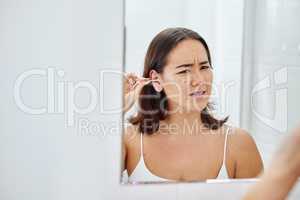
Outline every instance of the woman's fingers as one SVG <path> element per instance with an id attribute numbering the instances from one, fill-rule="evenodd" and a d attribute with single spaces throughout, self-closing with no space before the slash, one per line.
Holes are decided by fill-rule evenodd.
<path id="1" fill-rule="evenodd" d="M 129 87 L 130 91 L 134 90 L 138 87 L 136 86 L 145 86 L 143 85 L 148 84 L 150 79 L 148 78 L 140 77 L 134 74 L 131 73 L 126 76 L 126 77 L 128 81 L 129 85 Z"/>
<path id="2" fill-rule="evenodd" d="M 142 88 L 147 84 L 151 82 L 150 78 L 140 77 L 136 75 L 133 73 L 129 73 L 125 75 L 124 84 L 124 94 L 125 108 L 125 112 L 131 108 L 135 101 L 137 101 L 137 100 Z"/>
<path id="3" fill-rule="evenodd" d="M 151 82 L 151 80 L 147 78 L 145 78 L 137 80 L 133 87 L 134 90 L 136 87 L 144 87 L 142 86 L 146 85 Z"/>
<path id="4" fill-rule="evenodd" d="M 124 85 L 125 94 L 126 94 L 132 90 L 134 85 L 136 84 L 136 80 L 138 79 L 136 75 L 132 73 L 128 73 L 130 74 L 125 74 Z"/>

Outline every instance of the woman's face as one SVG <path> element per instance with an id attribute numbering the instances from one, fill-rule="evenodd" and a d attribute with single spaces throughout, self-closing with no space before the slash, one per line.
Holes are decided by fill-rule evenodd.
<path id="1" fill-rule="evenodd" d="M 178 112 L 182 112 L 201 111 L 207 106 L 211 90 L 213 75 L 208 59 L 206 51 L 202 43 L 196 40 L 188 39 L 180 42 L 169 54 L 167 59 L 167 63 L 164 69 L 163 73 L 160 74 L 160 81 L 163 88 L 167 96 L 171 111 Z"/>

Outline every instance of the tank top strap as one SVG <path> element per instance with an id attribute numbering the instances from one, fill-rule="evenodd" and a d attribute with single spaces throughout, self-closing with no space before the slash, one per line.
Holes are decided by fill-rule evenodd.
<path id="1" fill-rule="evenodd" d="M 141 133 L 140 140 L 140 153 L 142 159 L 143 156 L 143 133 Z"/>
<path id="2" fill-rule="evenodd" d="M 226 157 L 227 145 L 228 136 L 230 129 L 230 127 L 227 127 L 226 133 L 225 136 L 224 146 L 223 155 L 223 163 L 224 165 L 226 161 Z"/>

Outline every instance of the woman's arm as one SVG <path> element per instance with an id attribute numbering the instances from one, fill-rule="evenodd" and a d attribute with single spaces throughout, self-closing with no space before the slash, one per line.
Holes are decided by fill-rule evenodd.
<path id="1" fill-rule="evenodd" d="M 251 199 L 260 200 L 270 199 L 275 200 L 281 200 L 285 199 L 297 181 L 297 180 L 300 175 L 300 127 L 298 127 L 285 141 L 273 159 L 270 166 L 262 176 L 259 182 L 254 185 L 248 192 L 242 200 L 253 200 Z"/>
<path id="2" fill-rule="evenodd" d="M 264 200 L 268 199 L 277 200 L 281 200 L 285 199 L 291 189 L 296 182 L 297 181 L 297 177 L 295 175 L 289 174 L 282 172 L 278 172 L 276 168 L 270 168 L 263 174 L 261 178 L 248 192 L 243 199 L 244 200 Z"/>
<path id="3" fill-rule="evenodd" d="M 231 147 L 233 151 L 232 151 L 235 158 L 235 178 L 253 178 L 258 176 L 263 170 L 263 163 L 259 152 L 255 143 L 253 139 L 250 135 L 249 133 L 242 129 L 236 128 L 232 134 L 232 143 Z"/>
<path id="4" fill-rule="evenodd" d="M 124 128 L 124 131 L 122 137 L 122 173 L 125 170 L 127 170 L 128 151 L 129 150 L 131 145 L 133 144 L 134 140 L 138 133 L 137 130 L 138 130 L 138 126 L 130 125 L 128 127 Z"/>
<path id="5" fill-rule="evenodd" d="M 122 158 L 121 163 L 122 161 L 121 167 L 122 165 L 122 171 L 121 169 L 122 173 L 126 168 L 126 162 L 127 158 L 126 160 L 127 154 L 127 148 L 124 135 L 126 134 L 123 134 L 122 141 Z"/>

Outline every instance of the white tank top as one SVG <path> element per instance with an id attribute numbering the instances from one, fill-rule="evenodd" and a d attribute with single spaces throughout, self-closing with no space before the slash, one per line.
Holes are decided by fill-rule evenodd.
<path id="1" fill-rule="evenodd" d="M 140 145 L 140 159 L 137 165 L 131 174 L 128 178 L 128 182 L 130 183 L 141 182 L 165 182 L 176 181 L 174 180 L 173 180 L 162 178 L 153 174 L 147 167 L 144 161 L 143 150 L 143 134 L 141 134 Z M 228 127 L 226 131 L 225 138 L 223 153 L 223 159 L 222 166 L 216 179 L 228 179 L 229 177 L 226 168 L 226 156 L 227 138 L 230 128 Z"/>

